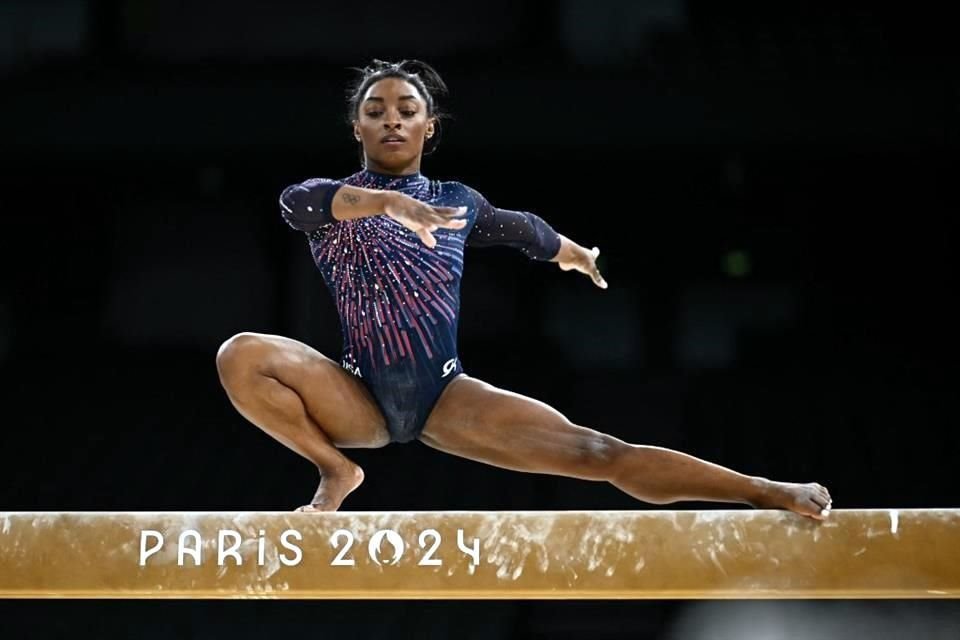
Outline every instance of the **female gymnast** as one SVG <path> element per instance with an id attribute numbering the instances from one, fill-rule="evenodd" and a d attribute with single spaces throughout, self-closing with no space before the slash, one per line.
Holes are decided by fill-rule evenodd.
<path id="1" fill-rule="evenodd" d="M 496 387 L 465 374 L 455 349 L 464 246 L 510 245 L 534 260 L 555 262 L 561 269 L 583 272 L 600 288 L 608 287 L 597 267 L 598 248 L 588 249 L 559 234 L 536 215 L 493 207 L 480 193 L 461 183 L 430 180 L 420 172 L 422 155 L 434 148 L 441 132 L 437 99 L 447 88 L 432 67 L 418 61 L 376 62 L 362 70 L 348 104 L 349 120 L 361 148 L 364 169 L 342 180 L 315 178 L 286 188 L 280 197 L 281 214 L 290 226 L 306 233 L 313 256 L 339 311 L 344 342 L 340 364 L 295 339 L 245 332 L 229 338 L 219 349 L 216 360 L 220 379 L 233 405 L 245 418 L 316 465 L 320 474 L 319 488 L 303 511 L 334 511 L 364 480 L 363 470 L 340 451 L 349 447 L 375 447 L 416 439 L 438 450 L 504 468 L 607 482 L 641 501 L 658 504 L 687 500 L 745 503 L 759 508 L 787 509 L 819 520 L 828 516 L 832 498 L 822 485 L 777 482 L 740 473 L 666 448 L 632 444 L 572 422 L 546 404 Z"/>

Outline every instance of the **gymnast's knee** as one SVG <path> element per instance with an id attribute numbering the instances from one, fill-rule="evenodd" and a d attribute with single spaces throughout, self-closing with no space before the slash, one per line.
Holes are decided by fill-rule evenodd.
<path id="1" fill-rule="evenodd" d="M 267 356 L 271 348 L 265 336 L 257 333 L 243 332 L 232 336 L 221 345 L 216 355 L 216 364 L 221 383 L 228 388 L 237 384 L 245 377 L 257 373 L 267 360 Z"/>
<path id="2" fill-rule="evenodd" d="M 577 455 L 581 467 L 587 470 L 598 479 L 609 480 L 618 474 L 620 466 L 620 461 L 629 445 L 613 436 L 601 433 L 583 435 L 577 444 Z"/>

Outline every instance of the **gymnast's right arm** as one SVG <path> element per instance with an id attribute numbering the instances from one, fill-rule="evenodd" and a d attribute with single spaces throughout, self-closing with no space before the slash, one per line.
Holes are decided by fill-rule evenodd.
<path id="1" fill-rule="evenodd" d="M 340 181 L 323 178 L 313 178 L 300 183 L 287 187 L 280 196 L 281 213 L 289 225 L 296 229 L 308 232 L 337 221 L 379 215 L 385 212 L 392 192 L 369 189 L 345 185 Z"/>
<path id="2" fill-rule="evenodd" d="M 433 207 L 405 194 L 395 191 L 368 189 L 346 185 L 339 181 L 321 178 L 315 178 L 286 188 L 281 195 L 280 202 L 282 215 L 289 225 L 296 229 L 309 232 L 337 221 L 367 217 L 385 214 L 416 233 L 424 243 L 432 249 L 437 242 L 430 232 L 438 228 L 461 229 L 466 225 L 466 220 L 459 219 L 466 212 L 466 208 Z"/>

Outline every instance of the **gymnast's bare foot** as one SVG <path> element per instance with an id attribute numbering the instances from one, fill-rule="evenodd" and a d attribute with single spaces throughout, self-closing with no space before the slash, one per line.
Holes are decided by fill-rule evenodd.
<path id="1" fill-rule="evenodd" d="M 338 510 L 345 497 L 358 487 L 364 481 L 364 473 L 361 467 L 355 465 L 342 471 L 321 473 L 321 481 L 315 495 L 310 504 L 299 507 L 296 511 L 301 512 L 328 512 Z"/>
<path id="2" fill-rule="evenodd" d="M 751 503 L 755 508 L 772 509 L 784 509 L 819 520 L 823 520 L 828 516 L 832 506 L 832 500 L 827 489 L 818 483 L 799 484 L 762 480 L 764 486 L 759 499 Z"/>

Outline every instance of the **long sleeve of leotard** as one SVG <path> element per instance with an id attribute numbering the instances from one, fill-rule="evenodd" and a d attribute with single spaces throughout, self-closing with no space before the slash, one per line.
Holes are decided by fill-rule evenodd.
<path id="1" fill-rule="evenodd" d="M 561 245 L 560 235 L 544 220 L 532 213 L 500 209 L 492 206 L 482 194 L 471 189 L 476 200 L 477 214 L 476 222 L 466 240 L 468 246 L 481 247 L 504 245 L 516 248 L 532 259 L 546 261 L 556 257 Z"/>
<path id="2" fill-rule="evenodd" d="M 282 193 L 279 200 L 282 216 L 291 227 L 302 231 L 309 232 L 336 221 L 332 214 L 332 198 L 343 182 L 324 178 L 313 178 L 300 183 L 289 186 Z"/>

